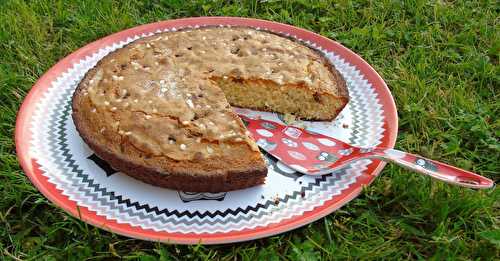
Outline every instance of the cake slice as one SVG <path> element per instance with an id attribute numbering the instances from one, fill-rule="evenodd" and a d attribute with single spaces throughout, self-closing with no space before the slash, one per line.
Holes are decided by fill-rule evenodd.
<path id="1" fill-rule="evenodd" d="M 346 104 L 348 99 L 345 83 L 336 70 L 317 52 L 292 40 L 270 33 L 247 28 L 228 28 L 210 27 L 159 34 L 135 41 L 103 58 L 96 66 L 87 73 L 74 93 L 72 102 L 74 123 L 82 138 L 97 155 L 108 162 L 114 168 L 142 181 L 158 186 L 192 192 L 219 192 L 244 188 L 264 183 L 267 172 L 265 162 L 255 143 L 250 137 L 239 117 L 233 112 L 230 105 L 289 114 L 305 119 L 332 120 Z"/>

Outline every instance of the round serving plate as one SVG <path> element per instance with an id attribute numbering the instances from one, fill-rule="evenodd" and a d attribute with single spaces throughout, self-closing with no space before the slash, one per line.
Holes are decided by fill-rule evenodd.
<path id="1" fill-rule="evenodd" d="M 17 117 L 15 138 L 18 157 L 25 172 L 33 183 L 46 197 L 72 215 L 86 222 L 106 230 L 131 237 L 155 241 L 186 244 L 213 244 L 243 241 L 275 235 L 310 223 L 334 211 L 359 195 L 363 187 L 370 184 L 383 168 L 385 163 L 375 160 L 363 160 L 330 174 L 317 177 L 301 175 L 267 155 L 269 171 L 265 185 L 224 193 L 195 193 L 176 191 L 152 186 L 138 181 L 112 169 L 89 149 L 77 133 L 71 117 L 71 99 L 73 91 L 86 72 L 107 54 L 134 40 L 162 32 L 207 26 L 247 26 L 276 33 L 293 38 L 323 53 L 345 78 L 349 89 L 350 101 L 340 115 L 332 122 L 301 122 L 304 128 L 362 147 L 378 146 L 393 147 L 397 136 L 397 112 L 391 93 L 382 79 L 373 68 L 353 52 L 336 42 L 309 31 L 288 25 L 263 20 L 229 17 L 200 17 L 165 21 L 140 26 L 119 32 L 89 44 L 66 57 L 55 65 L 37 81 L 25 99 Z M 244 110 L 238 112 L 250 115 L 259 115 L 272 121 L 281 121 L 282 117 L 276 114 Z"/>

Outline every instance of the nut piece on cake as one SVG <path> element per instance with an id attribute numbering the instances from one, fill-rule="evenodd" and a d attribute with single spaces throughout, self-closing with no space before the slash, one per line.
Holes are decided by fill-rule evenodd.
<path id="1" fill-rule="evenodd" d="M 249 136 L 241 120 L 231 109 L 230 105 L 290 114 L 303 119 L 332 120 L 348 102 L 348 94 L 344 80 L 331 64 L 319 53 L 292 40 L 270 33 L 247 28 L 231 28 L 210 27 L 159 34 L 135 41 L 103 58 L 81 81 L 73 97 L 73 119 L 80 135 L 98 156 L 109 162 L 116 169 L 145 182 L 158 186 L 186 191 L 201 192 L 218 192 L 244 188 L 264 183 L 267 172 L 265 162 L 255 143 Z"/>

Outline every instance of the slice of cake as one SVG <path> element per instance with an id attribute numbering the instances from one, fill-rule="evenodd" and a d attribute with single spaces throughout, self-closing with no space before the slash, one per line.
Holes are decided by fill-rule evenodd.
<path id="1" fill-rule="evenodd" d="M 256 145 L 247 132 L 242 122 L 232 110 L 230 105 L 289 114 L 305 119 L 332 120 L 347 103 L 348 97 L 345 83 L 337 71 L 317 52 L 292 40 L 270 33 L 247 28 L 230 28 L 210 27 L 205 28 L 163 33 L 135 41 L 103 58 L 81 81 L 73 97 L 73 119 L 77 129 L 83 139 L 97 155 L 107 161 L 116 169 L 145 182 L 155 185 L 180 190 L 198 192 L 218 192 L 244 188 L 264 183 L 267 171 L 265 162 Z"/>

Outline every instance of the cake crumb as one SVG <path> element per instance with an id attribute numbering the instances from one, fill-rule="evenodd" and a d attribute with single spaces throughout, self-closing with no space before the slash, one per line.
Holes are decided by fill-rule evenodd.
<path id="1" fill-rule="evenodd" d="M 311 78 L 308 76 L 307 75 L 304 79 L 304 82 L 308 83 L 306 84 L 311 84 L 312 82 Z"/>
<path id="2" fill-rule="evenodd" d="M 349 127 L 348 124 L 344 123 L 343 125 L 342 123 L 342 128 L 346 129 L 347 128 Z"/>
<path id="3" fill-rule="evenodd" d="M 116 81 L 121 81 L 125 78 L 122 76 L 112 75 L 112 79 Z"/>
<path id="4" fill-rule="evenodd" d="M 107 106 L 111 105 L 110 104 L 108 101 L 104 101 L 104 105 Z"/>
<path id="5" fill-rule="evenodd" d="M 215 151 L 210 147 L 208 145 L 206 149 L 208 154 L 211 154 Z"/>
<path id="6" fill-rule="evenodd" d="M 134 69 L 137 70 L 142 67 L 141 64 L 137 63 L 139 62 L 131 61 L 131 63 Z"/>

